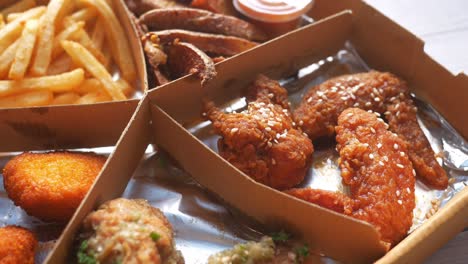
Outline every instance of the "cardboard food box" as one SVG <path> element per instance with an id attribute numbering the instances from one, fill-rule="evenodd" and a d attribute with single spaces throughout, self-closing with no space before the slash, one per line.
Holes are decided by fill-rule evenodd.
<path id="1" fill-rule="evenodd" d="M 301 234 L 315 250 L 343 262 L 364 263 L 375 261 L 379 263 L 415 263 L 420 262 L 468 225 L 468 188 L 461 191 L 433 216 L 386 254 L 378 241 L 378 235 L 374 228 L 368 224 L 299 200 L 255 182 L 227 162 L 184 128 L 184 124 L 198 118 L 201 112 L 201 100 L 206 96 L 216 99 L 217 103 L 224 102 L 239 95 L 241 89 L 258 73 L 268 73 L 269 77 L 280 78 L 342 48 L 346 41 L 350 41 L 365 61 L 375 69 L 390 71 L 407 80 L 413 92 L 436 108 L 457 130 L 463 137 L 468 138 L 468 125 L 461 114 L 464 108 L 463 104 L 468 98 L 468 78 L 463 73 L 455 76 L 438 64 L 423 51 L 423 42 L 363 2 L 351 0 L 347 6 L 336 0 L 333 8 L 322 8 L 323 1 L 317 1 L 317 17 L 325 16 L 342 8 L 351 10 L 341 12 L 314 24 L 288 34 L 217 65 L 218 77 L 205 87 L 200 87 L 199 81 L 193 76 L 188 76 L 152 91 L 143 99 L 99 177 L 58 241 L 46 263 L 65 263 L 71 252 L 74 237 L 84 217 L 103 202 L 120 196 L 148 145 L 153 142 L 170 153 L 194 179 L 226 202 L 265 225 L 280 225 Z"/>
<path id="2" fill-rule="evenodd" d="M 62 148 L 75 148 L 105 146 L 114 145 L 133 113 L 139 101 L 148 89 L 145 60 L 140 42 L 136 32 L 135 26 L 129 15 L 129 11 L 122 0 L 112 0 L 114 11 L 125 31 L 127 39 L 130 44 L 131 52 L 136 66 L 137 76 L 136 82 L 132 84 L 136 92 L 134 98 L 129 100 L 86 105 L 69 105 L 23 108 L 0 108 L 0 138 L 5 139 L 0 146 L 1 152 Z M 47 4 L 48 1 L 37 1 L 41 4 Z"/>

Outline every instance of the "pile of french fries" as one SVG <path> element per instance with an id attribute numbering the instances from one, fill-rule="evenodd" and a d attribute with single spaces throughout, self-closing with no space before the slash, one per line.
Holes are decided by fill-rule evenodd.
<path id="1" fill-rule="evenodd" d="M 125 100 L 134 92 L 131 84 L 135 83 L 136 77 L 135 64 L 125 32 L 112 8 L 112 0 L 51 0 L 45 5 L 38 5 L 35 0 L 19 0 L 0 11 L 0 107 L 24 107 L 69 104 L 87 104 L 115 100 Z"/>

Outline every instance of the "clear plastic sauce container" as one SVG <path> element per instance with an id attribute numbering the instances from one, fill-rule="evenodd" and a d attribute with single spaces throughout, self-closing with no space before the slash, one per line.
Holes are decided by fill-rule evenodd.
<path id="1" fill-rule="evenodd" d="M 233 0 L 233 3 L 237 10 L 244 15 L 252 19 L 254 23 L 258 24 L 273 37 L 287 32 L 297 28 L 299 24 L 302 15 L 308 12 L 312 6 L 314 2 L 313 0 Z"/>

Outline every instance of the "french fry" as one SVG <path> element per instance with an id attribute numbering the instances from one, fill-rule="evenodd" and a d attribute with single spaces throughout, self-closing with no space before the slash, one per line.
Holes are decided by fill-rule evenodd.
<path id="1" fill-rule="evenodd" d="M 10 23 L 6 24 L 6 26 L 0 30 L 0 54 L 12 43 L 20 36 L 25 22 L 31 19 L 35 19 L 44 14 L 46 7 L 36 7 L 24 12 L 16 19 Z"/>
<path id="2" fill-rule="evenodd" d="M 52 101 L 53 97 L 53 93 L 50 91 L 31 91 L 33 92 L 28 92 L 10 96 L 6 97 L 0 98 L 0 107 L 4 108 L 9 107 L 7 108 L 14 107 L 24 107 L 41 106 L 48 105 Z"/>
<path id="3" fill-rule="evenodd" d="M 66 0 L 51 0 L 48 5 L 46 12 L 41 20 L 41 25 L 40 25 L 38 38 L 37 47 L 34 60 L 31 68 L 31 72 L 33 75 L 40 76 L 44 75 L 47 71 L 47 69 L 51 61 L 51 57 L 53 45 L 53 39 L 55 32 L 55 25 L 56 19 L 60 11 L 64 6 Z"/>
<path id="4" fill-rule="evenodd" d="M 95 8 L 91 7 L 87 7 L 79 10 L 68 16 L 64 18 L 64 24 L 66 25 L 73 22 L 83 21 L 86 23 L 91 20 L 97 16 L 97 12 Z"/>
<path id="5" fill-rule="evenodd" d="M 15 57 L 16 52 L 19 45 L 19 39 L 18 39 L 7 48 L 0 56 L 0 78 L 4 78 L 7 74 L 11 65 L 12 64 Z"/>
<path id="6" fill-rule="evenodd" d="M 0 16 L 0 29 L 4 28 L 5 26 L 5 22 L 4 17 L 1 13 Z"/>
<path id="7" fill-rule="evenodd" d="M 79 40 L 78 42 L 89 51 L 90 51 L 93 56 L 100 62 L 105 65 L 107 64 L 106 58 L 99 49 L 95 46 L 93 42 L 90 38 L 87 32 L 83 29 L 81 29 L 78 34 L 79 34 Z"/>
<path id="8" fill-rule="evenodd" d="M 76 102 L 80 99 L 80 96 L 76 93 L 72 92 L 69 92 L 61 94 L 55 96 L 51 103 L 51 105 L 62 105 L 73 104 Z"/>
<path id="9" fill-rule="evenodd" d="M 84 79 L 84 70 L 80 68 L 66 73 L 50 76 L 37 77 L 25 78 L 19 81 L 9 80 L 0 80 L 0 97 L 6 96 L 17 93 L 25 92 L 31 90 L 45 90 L 53 92 L 65 92 L 73 90 L 74 88 L 82 83 Z"/>
<path id="10" fill-rule="evenodd" d="M 92 104 L 102 102 L 111 101 L 111 98 L 107 93 L 103 92 L 93 92 L 86 94 L 76 101 L 77 104 Z"/>
<path id="11" fill-rule="evenodd" d="M 23 78 L 30 63 L 31 56 L 33 51 L 36 40 L 38 25 L 38 21 L 34 19 L 35 20 L 28 20 L 24 28 L 21 36 L 19 40 L 19 45 L 16 52 L 15 58 L 12 64 L 8 75 L 9 79 L 18 80 L 23 79 Z"/>
<path id="12" fill-rule="evenodd" d="M 92 93 L 100 91 L 104 89 L 101 82 L 98 79 L 94 78 L 90 78 L 84 80 L 81 85 L 77 86 L 73 91 L 79 94 L 83 94 L 82 95 L 89 93 Z"/>
<path id="13" fill-rule="evenodd" d="M 70 25 L 68 26 L 58 34 L 57 35 L 54 40 L 52 52 L 52 59 L 56 58 L 59 55 L 63 52 L 63 49 L 61 45 L 61 41 L 66 40 L 75 40 L 79 38 L 82 30 L 86 22 L 80 21 L 75 23 L 70 23 Z"/>
<path id="14" fill-rule="evenodd" d="M 34 0 L 21 0 L 19 1 L 18 1 L 14 4 L 6 8 L 1 10 L 0 13 L 3 15 L 7 15 L 11 13 L 23 12 L 36 6 L 36 1 Z"/>
<path id="15" fill-rule="evenodd" d="M 111 96 L 113 100 L 125 100 L 126 98 L 118 85 L 113 81 L 111 76 L 104 66 L 87 50 L 80 44 L 76 42 L 70 41 L 62 41 L 62 46 L 72 59 L 74 61 L 84 68 L 102 83 L 107 93 Z"/>
<path id="16" fill-rule="evenodd" d="M 105 38 L 105 31 L 103 21 L 102 19 L 98 18 L 98 19 L 93 29 L 92 35 L 91 36 L 92 42 L 93 42 L 95 47 L 100 50 L 103 50 L 103 46 Z"/>
<path id="17" fill-rule="evenodd" d="M 122 91 L 127 97 L 131 96 L 133 89 L 128 82 L 121 78 L 117 80 L 117 84 L 118 84 Z"/>
<path id="18" fill-rule="evenodd" d="M 66 54 L 62 54 L 62 55 L 56 58 L 51 64 L 48 68 L 47 75 L 55 75 L 59 74 L 64 73 L 71 70 L 72 68 L 72 61 L 70 57 Z"/>
<path id="19" fill-rule="evenodd" d="M 21 16 L 22 13 L 21 12 L 19 13 L 11 13 L 7 15 L 7 23 L 11 23 L 14 20 Z"/>
<path id="20" fill-rule="evenodd" d="M 63 22 L 66 16 L 67 17 L 75 8 L 76 1 L 72 0 L 64 0 L 64 2 L 59 12 L 55 21 L 56 30 L 60 30 L 65 26 L 66 28 L 66 26 Z"/>
<path id="21" fill-rule="evenodd" d="M 136 74 L 134 62 L 130 52 L 130 46 L 125 33 L 118 20 L 111 8 L 104 0 L 80 0 L 83 2 L 91 6 L 95 7 L 98 12 L 101 16 L 105 25 L 106 29 L 106 36 L 109 41 L 111 50 L 114 57 L 114 60 L 118 66 L 120 71 L 122 75 L 127 81 L 132 82 L 136 79 Z"/>

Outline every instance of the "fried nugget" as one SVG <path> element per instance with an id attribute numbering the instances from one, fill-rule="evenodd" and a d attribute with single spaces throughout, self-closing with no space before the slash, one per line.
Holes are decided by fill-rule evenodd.
<path id="1" fill-rule="evenodd" d="M 300 105 L 294 113 L 296 121 L 309 136 L 313 140 L 323 136 L 333 136 L 338 116 L 345 108 L 354 107 L 374 111 L 384 115 L 389 124 L 391 131 L 396 133 L 409 144 L 409 155 L 419 178 L 429 186 L 439 189 L 445 189 L 448 184 L 448 178 L 446 173 L 436 160 L 435 155 L 427 139 L 419 126 L 416 114 L 417 110 L 412 101 L 406 83 L 392 74 L 373 71 L 372 72 L 340 76 L 329 80 L 313 88 L 306 93 Z"/>
<path id="2" fill-rule="evenodd" d="M 36 238 L 33 233 L 26 229 L 21 227 L 13 226 L 8 226 L 0 228 L 0 264 L 33 264 L 34 260 L 35 252 L 37 248 L 38 242 Z"/>
<path id="3" fill-rule="evenodd" d="M 175 249 L 174 235 L 171 224 L 160 210 L 151 206 L 146 200 L 138 199 L 132 200 L 120 198 L 105 203 L 96 211 L 89 214 L 84 220 L 80 248 L 77 255 L 78 259 L 87 259 L 96 261 L 86 263 L 164 263 L 183 264 L 184 260 L 180 252 Z"/>
<path id="4" fill-rule="evenodd" d="M 218 149 L 221 156 L 236 167 L 257 181 L 278 189 L 292 188 L 303 180 L 312 158 L 313 145 L 306 135 L 296 128 L 286 102 L 287 94 L 286 90 L 275 81 L 271 80 L 264 76 L 260 75 L 249 89 L 247 97 L 248 105 L 247 109 L 241 113 L 224 113 L 211 102 L 206 103 L 205 108 L 207 118 L 213 122 L 215 132 L 222 136 L 218 142 Z"/>
<path id="5" fill-rule="evenodd" d="M 393 246 L 405 237 L 412 224 L 413 212 L 415 205 L 415 173 L 411 162 L 407 154 L 407 143 L 396 135 L 386 129 L 386 124 L 374 114 L 355 108 L 346 109 L 339 117 L 336 132 L 337 148 L 340 155 L 340 166 L 343 183 L 350 187 L 350 196 L 323 190 L 305 189 L 295 189 L 287 191 L 289 194 L 333 210 L 368 222 L 375 226 L 381 237 L 382 242 L 387 246 Z"/>
<path id="6" fill-rule="evenodd" d="M 30 215 L 45 221 L 67 221 L 73 214 L 88 191 L 106 161 L 106 157 L 90 153 L 66 152 L 50 152 L 48 153 L 24 153 L 14 158 L 7 163 L 3 171 L 4 185 L 10 199 L 12 199 L 16 205 L 22 208 Z"/>

